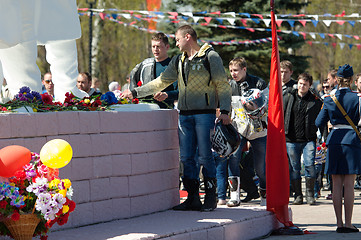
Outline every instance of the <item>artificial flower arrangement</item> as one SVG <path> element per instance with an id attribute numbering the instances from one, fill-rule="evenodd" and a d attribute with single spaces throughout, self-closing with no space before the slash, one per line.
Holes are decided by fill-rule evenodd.
<path id="1" fill-rule="evenodd" d="M 29 87 L 22 87 L 17 95 L 15 95 L 14 99 L 4 104 L 0 104 L 0 111 L 12 111 L 21 107 L 28 106 L 35 112 L 60 111 L 104 111 L 110 109 L 110 105 L 117 104 L 138 104 L 139 100 L 135 98 L 130 101 L 126 99 L 117 98 L 113 92 L 108 92 L 102 95 L 98 95 L 94 97 L 86 97 L 82 99 L 78 98 L 71 93 L 66 93 L 64 103 L 58 102 L 54 102 L 52 96 L 47 93 L 41 94 L 35 91 L 31 91 Z"/>
<path id="2" fill-rule="evenodd" d="M 20 219 L 20 215 L 31 214 L 35 214 L 40 221 L 35 230 L 33 236 L 40 236 L 40 240 L 46 240 L 49 229 L 56 223 L 63 226 L 68 220 L 69 214 L 74 211 L 76 204 L 71 199 L 73 192 L 70 179 L 59 179 L 59 170 L 50 168 L 43 164 L 39 155 L 35 153 L 31 153 L 31 159 L 30 163 L 24 166 L 22 170 L 17 171 L 13 177 L 9 178 L 9 182 L 0 182 L 0 235 L 6 235 L 13 237 L 11 233 L 4 223 L 8 218 L 15 222 Z"/>

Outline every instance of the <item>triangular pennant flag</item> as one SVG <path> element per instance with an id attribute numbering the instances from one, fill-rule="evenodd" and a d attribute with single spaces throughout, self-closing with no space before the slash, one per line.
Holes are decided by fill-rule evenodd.
<path id="1" fill-rule="evenodd" d="M 299 20 L 299 21 L 305 28 L 306 22 L 306 20 Z"/>
<path id="2" fill-rule="evenodd" d="M 255 22 L 257 24 L 259 24 L 260 20 L 257 18 L 251 18 L 251 20 Z"/>
<path id="3" fill-rule="evenodd" d="M 223 24 L 223 21 L 225 21 L 221 18 L 214 18 L 221 24 Z"/>
<path id="4" fill-rule="evenodd" d="M 292 32 L 295 36 L 299 36 L 299 33 L 296 31 L 292 31 Z"/>
<path id="5" fill-rule="evenodd" d="M 337 36 L 341 41 L 342 39 L 342 34 L 335 34 L 335 36 Z"/>
<path id="6" fill-rule="evenodd" d="M 328 46 L 330 44 L 328 42 L 324 42 L 324 45 Z"/>
<path id="7" fill-rule="evenodd" d="M 199 20 L 201 18 L 199 17 L 193 16 L 193 19 L 196 24 Z"/>
<path id="8" fill-rule="evenodd" d="M 247 26 L 247 20 L 243 18 L 242 17 L 241 21 L 244 26 Z"/>
<path id="9" fill-rule="evenodd" d="M 357 44 L 357 49 L 360 50 L 361 46 L 361 44 Z"/>
<path id="10" fill-rule="evenodd" d="M 345 15 L 345 11 L 343 11 L 342 14 L 340 14 L 334 15 L 337 17 L 344 17 Z"/>
<path id="11" fill-rule="evenodd" d="M 134 14 L 134 17 L 138 18 L 142 18 L 142 15 L 138 14 Z"/>
<path id="12" fill-rule="evenodd" d="M 341 49 L 343 49 L 345 45 L 345 43 L 339 43 Z"/>
<path id="13" fill-rule="evenodd" d="M 260 14 L 253 14 L 251 15 L 261 18 L 259 19 L 263 19 L 263 16 Z"/>
<path id="14" fill-rule="evenodd" d="M 228 12 L 224 13 L 226 15 L 230 15 L 235 18 L 236 16 L 235 12 Z"/>
<path id="15" fill-rule="evenodd" d="M 361 39 L 360 38 L 360 37 L 356 35 L 352 36 L 357 40 Z"/>
<path id="16" fill-rule="evenodd" d="M 332 20 L 323 20 L 323 22 L 328 28 L 332 22 Z"/>
<path id="17" fill-rule="evenodd" d="M 352 38 L 352 36 L 350 35 L 343 35 L 348 38 Z"/>
<path id="18" fill-rule="evenodd" d="M 354 44 L 349 44 L 350 51 L 352 49 L 353 45 Z"/>
<path id="19" fill-rule="evenodd" d="M 179 12 L 168 12 L 168 14 L 169 14 L 173 17 L 168 17 L 172 19 L 177 19 L 178 13 Z"/>
<path id="20" fill-rule="evenodd" d="M 111 14 L 111 15 L 113 19 L 117 19 L 118 15 L 119 14 L 113 13 L 115 14 Z"/>
<path id="21" fill-rule="evenodd" d="M 276 23 L 278 27 L 281 27 L 281 25 L 283 21 L 284 20 L 276 20 Z"/>
<path id="22" fill-rule="evenodd" d="M 255 29 L 251 28 L 247 28 L 245 29 L 251 32 L 255 32 Z"/>
<path id="23" fill-rule="evenodd" d="M 187 21 L 189 18 L 190 17 L 184 16 L 182 16 L 183 19 Z"/>
<path id="24" fill-rule="evenodd" d="M 204 19 L 207 23 L 208 25 L 212 19 L 212 17 L 204 17 Z"/>
<path id="25" fill-rule="evenodd" d="M 220 11 L 215 11 L 217 12 L 210 12 L 210 14 L 213 14 L 220 15 Z"/>
<path id="26" fill-rule="evenodd" d="M 248 13 L 239 13 L 239 15 L 241 15 L 242 17 L 242 15 L 247 17 L 250 18 L 250 14 Z"/>
<path id="27" fill-rule="evenodd" d="M 309 33 L 312 38 L 315 39 L 316 39 L 316 34 L 314 33 Z"/>
<path id="28" fill-rule="evenodd" d="M 299 32 L 303 37 L 305 41 L 306 39 L 306 33 L 304 32 Z"/>
<path id="29" fill-rule="evenodd" d="M 318 21 L 319 20 L 311 20 L 315 27 L 317 27 Z"/>
<path id="30" fill-rule="evenodd" d="M 269 27 L 271 20 L 272 19 L 263 19 L 263 21 L 267 27 Z"/>
<path id="31" fill-rule="evenodd" d="M 294 27 L 294 25 L 295 21 L 293 20 L 287 20 L 287 22 L 291 25 L 289 26 Z"/>
<path id="32" fill-rule="evenodd" d="M 346 22 L 342 20 L 338 20 L 338 21 L 335 22 L 339 24 L 340 25 L 342 25 Z"/>
<path id="33" fill-rule="evenodd" d="M 331 37 L 331 38 L 335 38 L 333 34 L 329 34 L 327 35 Z"/>
<path id="34" fill-rule="evenodd" d="M 307 41 L 307 42 L 311 47 L 312 45 L 312 41 Z"/>
<path id="35" fill-rule="evenodd" d="M 99 14 L 100 17 L 103 21 L 104 19 L 106 15 L 107 14 L 102 12 L 100 13 Z"/>
<path id="36" fill-rule="evenodd" d="M 355 21 L 348 21 L 349 25 L 350 24 L 353 28 L 355 24 Z"/>
<path id="37" fill-rule="evenodd" d="M 351 17 L 358 18 L 359 16 L 359 14 L 357 13 L 353 13 L 350 15 L 348 16 Z"/>
<path id="38" fill-rule="evenodd" d="M 139 11 L 139 13 L 142 13 L 144 15 L 148 15 L 150 13 L 147 11 Z"/>
<path id="39" fill-rule="evenodd" d="M 337 45 L 337 43 L 332 43 L 332 45 L 335 49 Z"/>
<path id="40" fill-rule="evenodd" d="M 313 18 L 314 18 L 317 22 L 319 18 L 318 15 L 308 15 Z"/>
<path id="41" fill-rule="evenodd" d="M 120 14 L 121 16 L 127 19 L 131 19 L 131 14 L 127 14 L 123 13 L 124 14 Z"/>
<path id="42" fill-rule="evenodd" d="M 320 37 L 324 39 L 325 38 L 325 34 L 321 33 L 317 33 L 321 36 Z"/>
<path id="43" fill-rule="evenodd" d="M 329 13 L 326 13 L 322 15 L 325 17 L 331 17 L 333 16 Z"/>
<path id="44" fill-rule="evenodd" d="M 235 20 L 237 19 L 233 18 L 226 18 L 226 19 L 231 25 L 235 25 Z"/>
<path id="45" fill-rule="evenodd" d="M 181 12 L 181 14 L 186 16 L 193 17 L 193 13 L 191 12 Z"/>

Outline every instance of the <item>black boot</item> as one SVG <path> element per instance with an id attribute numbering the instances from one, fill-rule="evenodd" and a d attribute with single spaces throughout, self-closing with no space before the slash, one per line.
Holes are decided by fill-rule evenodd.
<path id="1" fill-rule="evenodd" d="M 313 205 L 317 204 L 316 203 L 314 196 L 314 192 L 315 178 L 306 178 L 306 198 L 307 204 Z"/>
<path id="2" fill-rule="evenodd" d="M 217 198 L 216 200 L 217 195 L 216 192 L 217 182 L 215 178 L 206 178 L 204 179 L 205 187 L 205 198 L 204 203 L 202 206 L 201 211 L 213 211 L 217 206 Z"/>
<path id="3" fill-rule="evenodd" d="M 196 179 L 188 179 L 184 178 L 183 180 L 183 184 L 185 188 L 188 193 L 187 199 L 182 203 L 172 208 L 174 210 L 182 211 L 186 211 L 191 210 L 198 211 L 201 209 L 202 205 L 199 195 L 199 181 Z"/>
<path id="4" fill-rule="evenodd" d="M 295 205 L 299 205 L 303 204 L 303 196 L 302 192 L 301 179 L 297 179 L 295 180 L 291 180 L 291 184 L 294 191 L 294 199 L 293 204 Z"/>

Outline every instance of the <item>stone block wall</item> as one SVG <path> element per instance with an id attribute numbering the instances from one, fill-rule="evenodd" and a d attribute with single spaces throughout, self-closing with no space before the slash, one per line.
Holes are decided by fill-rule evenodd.
<path id="1" fill-rule="evenodd" d="M 54 139 L 63 139 L 69 142 L 73 149 L 73 158 L 67 166 L 60 169 L 60 178 L 69 178 L 72 182 L 74 190 L 73 200 L 78 204 L 75 210 L 70 216 L 69 222 L 62 227 L 54 224 L 54 229 L 76 227 L 101 222 L 138 216 L 168 209 L 179 203 L 178 183 L 179 179 L 179 150 L 177 128 L 178 114 L 176 110 L 153 110 L 155 111 L 103 112 L 66 112 L 34 113 L 28 114 L 22 113 L 0 114 L 0 148 L 10 145 L 18 145 L 23 146 L 34 152 L 40 152 L 42 146 L 48 141 Z"/>

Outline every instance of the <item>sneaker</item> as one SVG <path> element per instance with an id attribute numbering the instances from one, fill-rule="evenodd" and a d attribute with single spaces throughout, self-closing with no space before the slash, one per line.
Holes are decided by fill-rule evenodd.
<path id="1" fill-rule="evenodd" d="M 260 207 L 261 206 L 266 206 L 267 205 L 266 200 L 266 198 L 261 197 Z"/>
<path id="2" fill-rule="evenodd" d="M 218 203 L 216 204 L 221 205 L 226 205 L 227 201 L 223 199 L 218 200 Z"/>
<path id="3" fill-rule="evenodd" d="M 332 200 L 332 192 L 330 195 L 329 193 L 326 197 L 327 200 Z"/>

